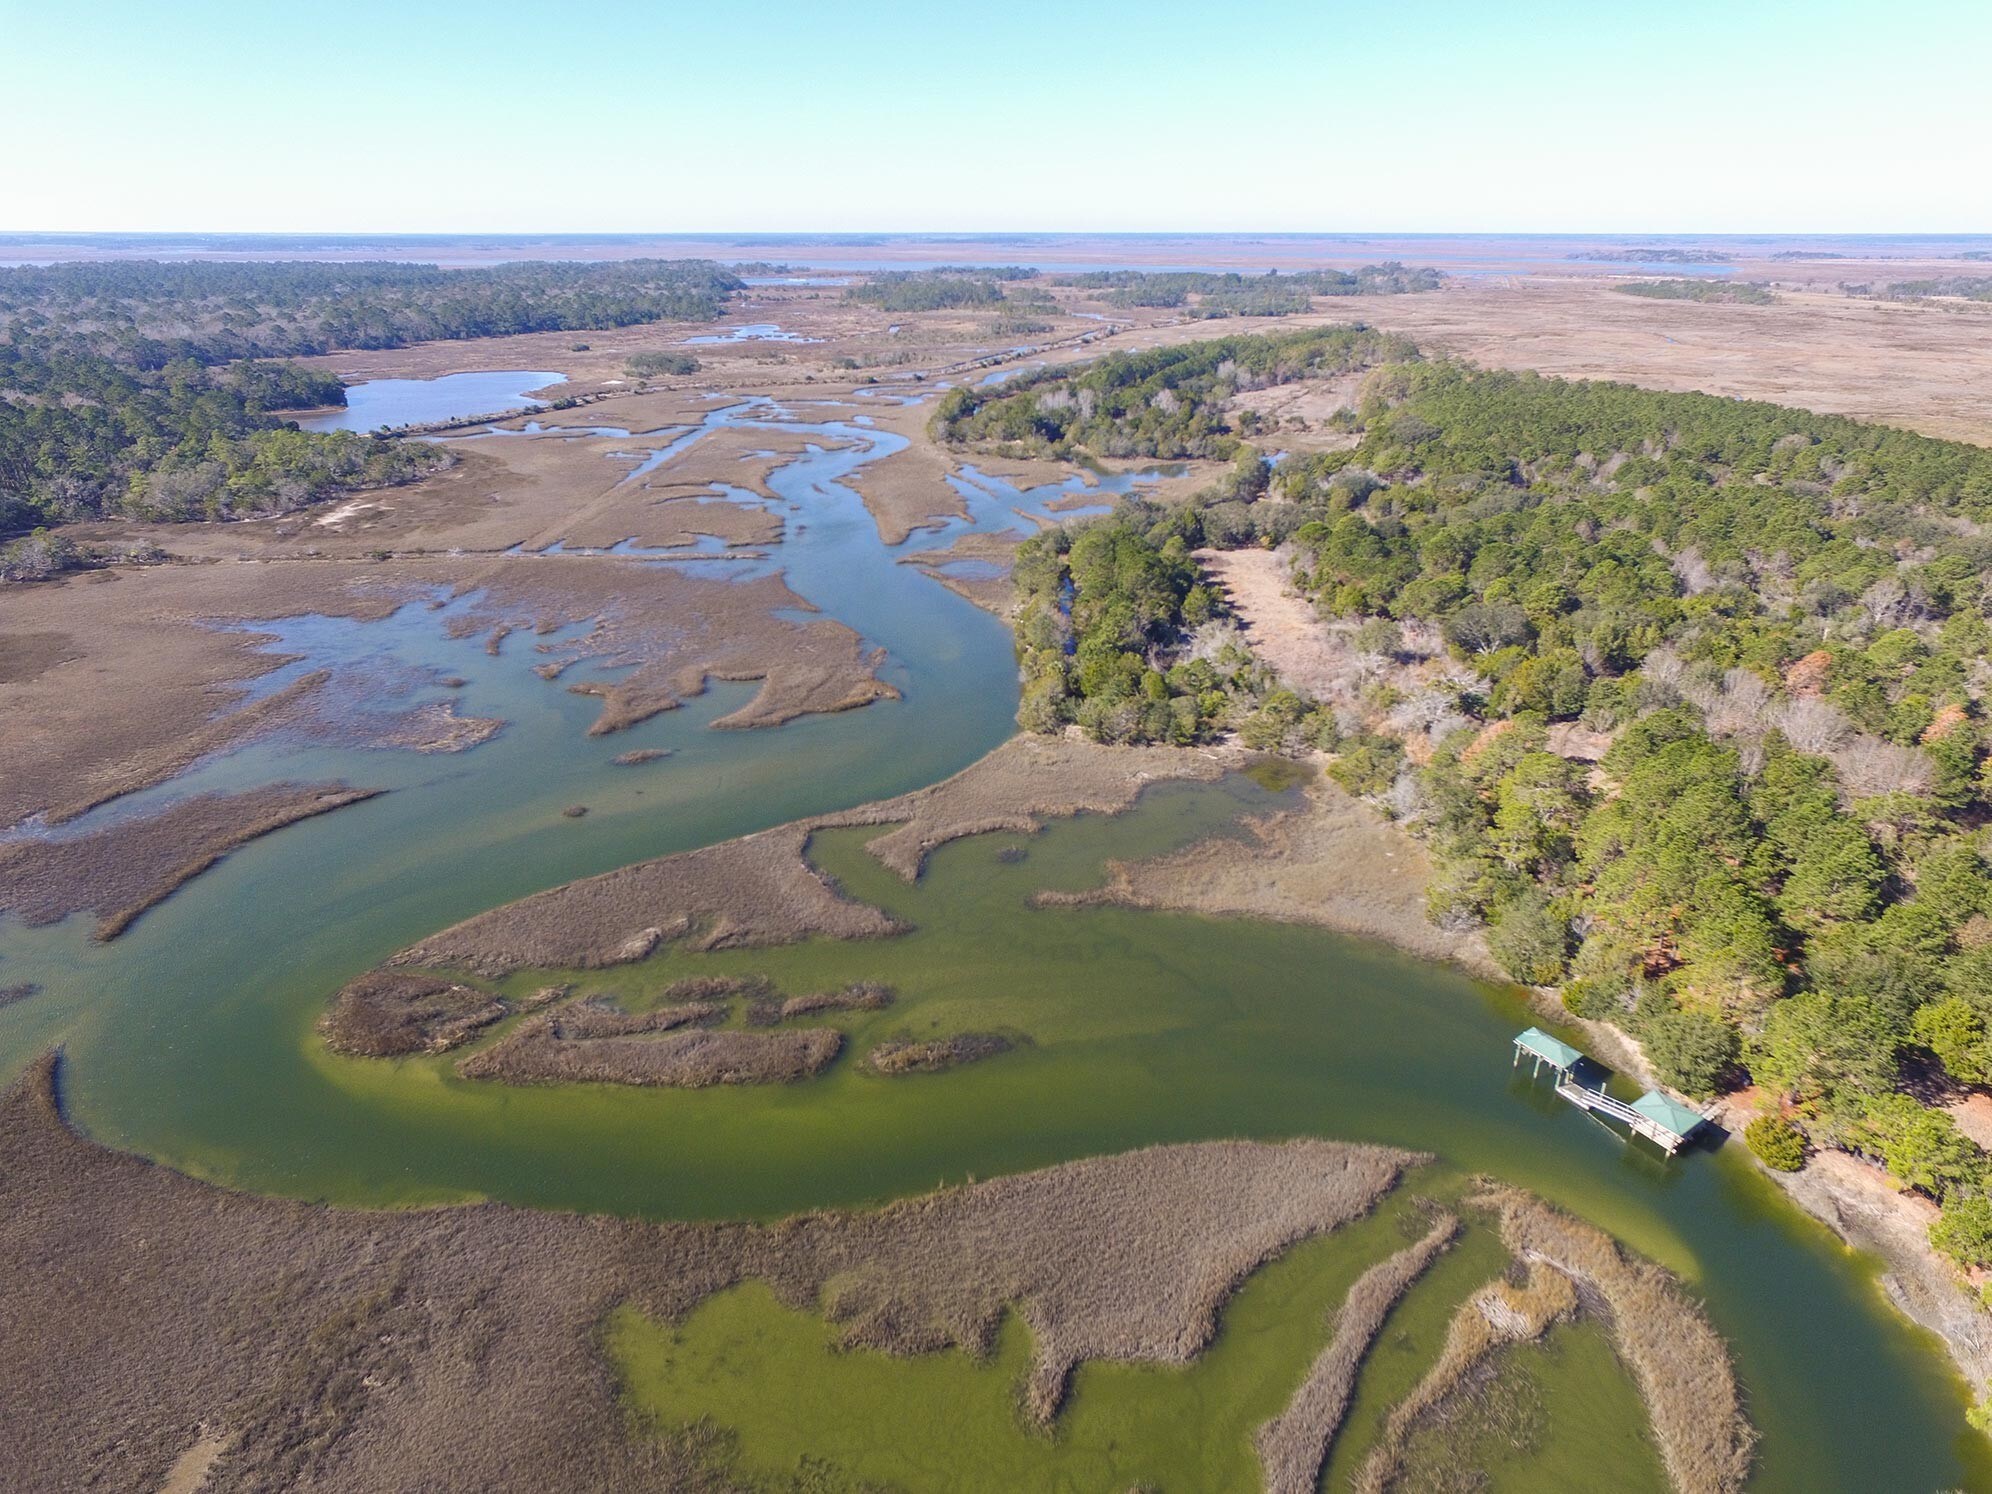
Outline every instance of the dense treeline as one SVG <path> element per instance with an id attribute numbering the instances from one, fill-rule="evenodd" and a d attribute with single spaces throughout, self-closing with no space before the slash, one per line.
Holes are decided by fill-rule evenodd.
<path id="1" fill-rule="evenodd" d="M 1059 277 L 1059 285 L 1105 291 L 1108 304 L 1123 308 L 1186 308 L 1196 317 L 1293 315 L 1311 310 L 1313 298 L 1365 294 L 1399 294 L 1437 289 L 1445 276 L 1430 268 L 1411 268 L 1395 261 L 1361 267 L 1353 272 L 1321 270 L 1249 276 L 1237 273 L 1110 271 L 1090 272 Z"/>
<path id="2" fill-rule="evenodd" d="M 448 461 L 438 448 L 377 441 L 350 433 L 308 434 L 282 422 L 275 411 L 342 398 L 338 383 L 287 365 L 249 364 L 214 370 L 184 359 L 157 371 L 134 371 L 92 354 L 65 354 L 0 342 L 0 533 L 113 513 L 148 519 L 226 518 L 284 512 L 342 491 L 407 481 Z"/>
<path id="3" fill-rule="evenodd" d="M 302 433 L 280 420 L 282 411 L 343 402 L 343 386 L 332 376 L 269 359 L 355 348 L 390 348 L 416 341 L 615 326 L 665 319 L 711 320 L 740 281 L 706 261 L 630 261 L 602 264 L 522 264 L 456 271 L 418 264 L 176 263 L 121 261 L 0 270 L 0 533 L 112 513 L 159 519 L 224 518 L 281 512 L 351 489 L 405 481 L 447 461 L 435 448 L 396 445 L 351 435 Z"/>
<path id="4" fill-rule="evenodd" d="M 987 389 L 955 388 L 940 401 L 933 423 L 934 434 L 946 443 L 991 445 L 1010 455 L 1229 459 L 1239 447 L 1238 420 L 1226 408 L 1237 394 L 1299 379 L 1344 373 L 1413 352 L 1405 340 L 1360 327 L 1334 327 L 1270 336 L 1237 336 L 1143 351 L 1110 354 L 1074 374 L 1055 369 L 1040 370 Z"/>
<path id="5" fill-rule="evenodd" d="M 1561 987 L 1571 1009 L 1633 1032 L 1666 1080 L 1698 1096 L 1754 1082 L 1764 1110 L 1747 1139 L 1774 1166 L 1795 1166 L 1810 1145 L 1861 1152 L 1944 1206 L 1931 1238 L 1961 1261 L 1992 1265 L 1992 1163 L 1943 1110 L 1922 1104 L 1931 1076 L 1992 1085 L 1992 774 L 1985 757 L 1992 558 L 1992 451 L 1762 404 L 1487 372 L 1433 362 L 1386 365 L 1367 378 L 1354 448 L 1265 466 L 1247 446 L 1218 490 L 1173 511 L 1133 502 L 1094 526 L 1032 540 L 1019 563 L 1026 727 L 1079 726 L 1104 739 L 1185 741 L 1235 728 L 1258 746 L 1320 746 L 1337 753 L 1332 772 L 1425 836 L 1435 858 L 1432 917 L 1451 926 L 1485 925 L 1490 947 L 1520 981 Z M 1283 544 L 1351 665 L 1331 699 L 1304 701 L 1258 671 L 1188 558 L 1196 545 Z"/>
<path id="6" fill-rule="evenodd" d="M 892 312 L 914 312 L 956 309 L 977 309 L 998 306 L 1006 298 L 994 275 L 979 270 L 960 274 L 931 271 L 898 271 L 876 274 L 846 292 L 847 299 Z"/>
<path id="7" fill-rule="evenodd" d="M 1686 300 L 1700 303 L 1769 305 L 1777 299 L 1766 284 L 1709 279 L 1665 279 L 1622 284 L 1615 287 L 1620 293 L 1654 299 Z"/>
<path id="8" fill-rule="evenodd" d="M 594 263 L 528 262 L 462 270 L 407 263 L 246 262 L 242 263 L 115 261 L 0 270 L 0 341 L 64 352 L 94 352 L 128 369 L 151 372 L 183 358 L 212 365 L 244 359 L 301 357 L 345 349 L 388 349 L 418 342 L 618 327 L 665 320 L 711 321 L 741 283 L 733 274 L 708 261 L 631 260 Z"/>
<path id="9" fill-rule="evenodd" d="M 1254 659 L 1220 593 L 1202 580 L 1190 554 L 1204 533 L 1201 514 L 1128 499 L 1108 519 L 1061 527 L 1033 537 L 1020 547 L 1013 572 L 1019 605 L 1016 632 L 1023 687 L 1018 720 L 1028 730 L 1053 733 L 1073 723 L 1098 742 L 1193 744 L 1236 730 L 1249 745 L 1268 751 L 1336 740 L 1334 715 L 1286 689 Z M 1226 486 L 1247 495 L 1227 501 L 1242 505 L 1264 489 L 1266 464 L 1248 448 Z"/>
<path id="10" fill-rule="evenodd" d="M 1674 248 L 1649 246 L 1642 247 L 1585 250 L 1568 255 L 1571 260 L 1610 263 L 1652 263 L 1685 264 L 1731 262 L 1736 257 L 1732 254 L 1703 248 Z"/>
<path id="11" fill-rule="evenodd" d="M 1950 297 L 1992 302 L 1992 277 L 1974 276 L 1951 276 L 1890 283 L 1881 294 L 1888 299 L 1921 299 L 1933 297 Z"/>
<path id="12" fill-rule="evenodd" d="M 943 265 L 931 266 L 924 272 L 935 276 L 980 279 L 1007 282 L 1027 281 L 1037 278 L 1040 272 L 1033 267 L 1018 265 L 990 266 L 968 265 Z"/>

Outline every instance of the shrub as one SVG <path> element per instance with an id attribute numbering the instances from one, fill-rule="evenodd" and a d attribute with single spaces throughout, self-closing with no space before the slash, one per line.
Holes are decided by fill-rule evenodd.
<path id="1" fill-rule="evenodd" d="M 1488 934 L 1488 947 L 1497 959 L 1515 980 L 1531 985 L 1548 985 L 1559 981 L 1564 972 L 1568 941 L 1567 922 L 1552 912 L 1544 898 L 1532 889 L 1502 905 Z"/>
<path id="2" fill-rule="evenodd" d="M 1803 1133 L 1792 1123 L 1778 1116 L 1762 1115 L 1748 1122 L 1744 1134 L 1746 1145 L 1767 1166 L 1777 1171 L 1790 1172 L 1799 1170 L 1804 1165 L 1805 1141 Z"/>
<path id="3" fill-rule="evenodd" d="M 632 377 L 660 375 L 689 375 L 699 371 L 702 365 L 695 356 L 684 353 L 657 351 L 640 351 L 630 355 L 626 361 L 625 372 Z"/>
<path id="4" fill-rule="evenodd" d="M 1968 1267 L 1992 1265 L 1992 1199 L 1981 1193 L 1955 1195 L 1946 1205 L 1937 1221 L 1930 1226 L 1929 1239 L 1932 1246 L 1962 1266 Z"/>
<path id="5" fill-rule="evenodd" d="M 76 565 L 80 558 L 76 546 L 65 536 L 38 529 L 33 533 L 0 548 L 0 580 L 27 581 L 48 579 Z"/>
<path id="6" fill-rule="evenodd" d="M 1726 1071 L 1736 1062 L 1740 1044 L 1735 1030 L 1708 1012 L 1696 1010 L 1667 1013 L 1649 1022 L 1643 1035 L 1645 1051 L 1664 1081 L 1697 1097 L 1714 1093 Z"/>

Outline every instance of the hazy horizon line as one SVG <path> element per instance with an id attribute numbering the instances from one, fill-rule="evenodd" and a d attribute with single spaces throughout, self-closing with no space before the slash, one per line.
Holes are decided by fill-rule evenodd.
<path id="1" fill-rule="evenodd" d="M 914 228 L 823 229 L 561 229 L 557 228 L 449 229 L 262 229 L 171 227 L 136 229 L 59 228 L 0 228 L 0 239 L 131 238 L 195 237 L 364 239 L 388 238 L 595 239 L 700 239 L 720 241 L 803 239 L 906 239 L 957 240 L 1064 237 L 1105 238 L 1702 238 L 1756 239 L 1819 238 L 1992 239 L 1992 229 L 1873 228 L 1745 229 L 1454 228 L 1218 229 L 1157 227 L 1140 229 L 1047 228 L 964 229 Z"/>

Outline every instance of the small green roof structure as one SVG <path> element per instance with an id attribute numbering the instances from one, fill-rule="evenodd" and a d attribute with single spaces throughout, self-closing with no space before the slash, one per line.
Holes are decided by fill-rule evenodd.
<path id="1" fill-rule="evenodd" d="M 1519 1054 L 1524 1053 L 1548 1063 L 1559 1070 L 1568 1071 L 1586 1056 L 1581 1051 L 1534 1026 L 1519 1035 L 1514 1041 Z"/>
<path id="2" fill-rule="evenodd" d="M 1647 1092 L 1630 1104 L 1630 1108 L 1656 1127 L 1683 1141 L 1706 1123 L 1702 1115 L 1657 1090 Z"/>

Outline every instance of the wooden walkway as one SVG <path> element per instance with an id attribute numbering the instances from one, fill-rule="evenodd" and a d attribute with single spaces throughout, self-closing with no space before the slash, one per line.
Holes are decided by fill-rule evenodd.
<path id="1" fill-rule="evenodd" d="M 1539 1076 L 1543 1067 L 1550 1068 L 1557 1095 L 1581 1110 L 1616 1121 L 1665 1150 L 1670 1157 L 1706 1126 L 1704 1115 L 1655 1088 L 1628 1104 L 1606 1093 L 1601 1082 L 1595 1086 L 1577 1081 L 1578 1069 L 1598 1070 L 1598 1066 L 1577 1048 L 1533 1026 L 1515 1038 L 1512 1065 L 1517 1067 L 1523 1055 L 1532 1059 L 1532 1079 Z"/>
<path id="2" fill-rule="evenodd" d="M 1600 1113 L 1617 1120 L 1660 1146 L 1671 1155 L 1684 1143 L 1684 1138 L 1653 1122 L 1629 1105 L 1598 1090 L 1589 1089 L 1572 1082 L 1560 1082 L 1555 1086 L 1557 1094 L 1580 1109 Z"/>

